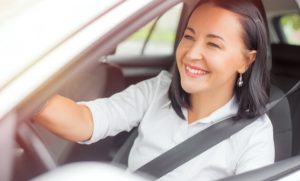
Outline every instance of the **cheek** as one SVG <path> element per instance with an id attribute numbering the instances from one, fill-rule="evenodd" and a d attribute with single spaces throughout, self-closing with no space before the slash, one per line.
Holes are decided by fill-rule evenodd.
<path id="1" fill-rule="evenodd" d="M 224 69 L 229 63 L 228 59 L 226 55 L 227 54 L 221 53 L 214 53 L 207 51 L 206 55 L 205 56 L 205 62 L 207 66 L 210 70 L 214 72 L 218 72 L 224 70 Z"/>
<path id="2" fill-rule="evenodd" d="M 222 75 L 224 75 L 224 78 L 228 76 L 231 76 L 236 74 L 238 69 L 239 68 L 241 64 L 241 60 L 235 55 L 232 53 L 224 53 L 226 54 L 212 55 L 210 56 L 210 60 L 207 61 L 207 65 L 211 70 L 217 74 Z"/>

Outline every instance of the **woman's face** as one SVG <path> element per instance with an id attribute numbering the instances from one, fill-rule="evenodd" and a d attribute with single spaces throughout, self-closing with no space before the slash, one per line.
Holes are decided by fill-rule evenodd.
<path id="1" fill-rule="evenodd" d="M 204 92 L 214 92 L 232 94 L 236 79 L 238 73 L 244 73 L 255 58 L 255 53 L 246 49 L 242 38 L 243 32 L 242 26 L 239 19 L 239 15 L 227 10 L 208 4 L 204 4 L 196 9 L 192 14 L 190 18 L 182 39 L 176 51 L 176 59 L 181 79 L 182 88 L 188 93 L 193 94 Z"/>

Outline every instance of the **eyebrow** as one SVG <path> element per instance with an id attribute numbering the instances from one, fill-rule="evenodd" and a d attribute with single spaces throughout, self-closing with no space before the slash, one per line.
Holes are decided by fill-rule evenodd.
<path id="1" fill-rule="evenodd" d="M 217 38 L 223 41 L 225 41 L 222 37 L 214 34 L 208 34 L 207 37 L 210 38 Z"/>
<path id="2" fill-rule="evenodd" d="M 207 37 L 210 38 L 217 38 L 223 41 L 225 41 L 222 37 L 214 34 L 208 34 Z M 193 28 L 189 27 L 187 27 L 186 30 L 188 30 L 192 32 L 194 34 L 196 34 L 195 30 Z"/>
<path id="3" fill-rule="evenodd" d="M 195 30 L 193 28 L 189 27 L 187 27 L 186 30 L 190 30 L 193 34 L 195 34 Z"/>

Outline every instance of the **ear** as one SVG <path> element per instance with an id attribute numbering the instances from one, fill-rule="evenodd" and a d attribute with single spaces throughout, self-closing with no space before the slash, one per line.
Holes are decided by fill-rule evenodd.
<path id="1" fill-rule="evenodd" d="M 241 67 L 239 70 L 238 68 L 238 72 L 243 74 L 244 73 L 246 72 L 251 65 L 256 59 L 257 51 L 255 50 L 250 50 L 252 51 L 248 51 L 245 56 L 245 61 Z"/>

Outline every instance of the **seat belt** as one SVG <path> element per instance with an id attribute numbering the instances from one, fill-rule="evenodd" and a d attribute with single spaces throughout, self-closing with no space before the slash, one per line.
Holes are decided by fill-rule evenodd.
<path id="1" fill-rule="evenodd" d="M 164 175 L 168 173 L 205 151 L 224 140 L 228 138 L 232 135 L 258 119 L 260 115 L 250 119 L 244 118 L 238 121 L 234 119 L 234 115 L 228 118 L 213 125 L 191 137 L 186 140 L 178 145 L 155 158 L 138 169 L 133 173 L 147 174 L 153 178 L 157 179 Z M 279 103 L 283 99 L 290 94 L 299 88 L 300 82 L 299 80 L 290 90 L 281 97 L 271 102 L 266 105 L 266 109 L 263 114 L 267 112 Z"/>

